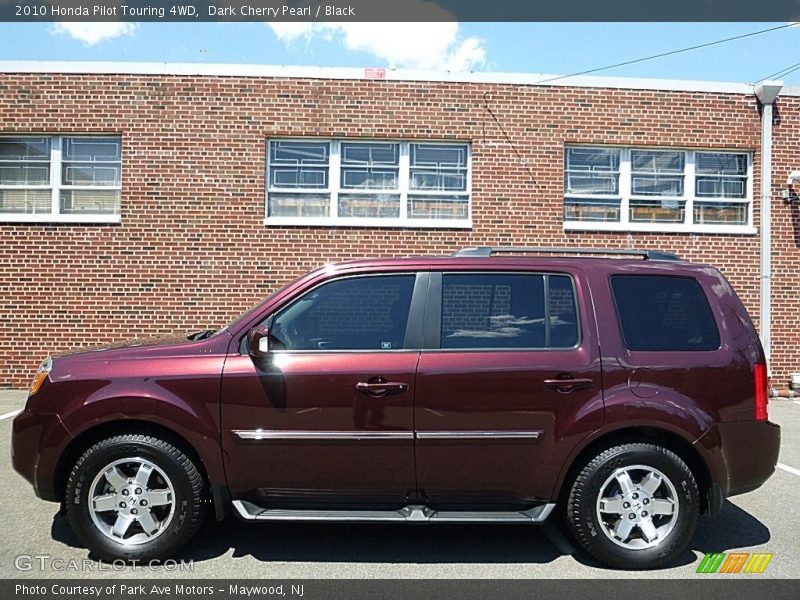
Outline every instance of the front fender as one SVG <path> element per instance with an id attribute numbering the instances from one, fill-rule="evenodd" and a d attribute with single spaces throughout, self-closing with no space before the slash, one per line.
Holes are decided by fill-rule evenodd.
<path id="1" fill-rule="evenodd" d="M 135 421 L 150 423 L 170 430 L 185 440 L 199 456 L 202 461 L 212 485 L 224 484 L 225 480 L 222 464 L 219 432 L 217 424 L 218 418 L 208 410 L 183 402 L 176 402 L 156 397 L 128 396 L 111 396 L 101 399 L 96 399 L 78 409 L 71 411 L 63 417 L 62 422 L 72 438 L 78 438 L 93 429 L 113 423 L 122 423 Z M 213 409 L 218 415 L 218 406 Z"/>
<path id="2" fill-rule="evenodd" d="M 163 357 L 155 363 L 135 360 L 117 361 L 82 360 L 68 363 L 65 359 L 56 359 L 51 379 L 31 401 L 31 409 L 37 412 L 58 414 L 71 440 L 97 427 L 114 422 L 143 421 L 169 429 L 187 441 L 202 460 L 212 485 L 225 483 L 220 442 L 220 386 L 224 355 L 208 355 L 186 357 Z M 59 454 L 65 450 L 70 441 L 65 439 L 59 450 Z M 59 365 L 60 360 L 68 364 Z"/>

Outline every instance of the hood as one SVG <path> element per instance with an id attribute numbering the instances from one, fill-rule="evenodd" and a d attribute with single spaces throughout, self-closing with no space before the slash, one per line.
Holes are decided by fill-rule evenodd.
<path id="1" fill-rule="evenodd" d="M 101 345 L 85 346 L 59 352 L 55 352 L 50 355 L 54 358 L 57 358 L 100 351 L 153 346 L 171 346 L 183 344 L 189 344 L 194 342 L 184 333 L 175 333 L 167 335 L 135 338 Z"/>

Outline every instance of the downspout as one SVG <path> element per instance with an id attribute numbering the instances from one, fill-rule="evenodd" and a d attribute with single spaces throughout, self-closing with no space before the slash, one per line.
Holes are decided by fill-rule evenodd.
<path id="1" fill-rule="evenodd" d="M 759 323 L 761 341 L 767 362 L 768 374 L 771 370 L 771 244 L 772 138 L 773 104 L 783 86 L 782 81 L 764 81 L 755 86 L 754 92 L 761 106 L 761 158 L 760 181 L 760 211 L 761 216 L 760 239 L 760 300 Z"/>

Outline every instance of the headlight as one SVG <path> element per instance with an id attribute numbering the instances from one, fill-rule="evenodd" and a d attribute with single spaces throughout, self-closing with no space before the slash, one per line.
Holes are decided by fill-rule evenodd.
<path id="1" fill-rule="evenodd" d="M 39 367 L 36 373 L 30 388 L 29 396 L 36 394 L 52 369 L 52 361 L 51 357 L 49 357 L 43 361 Z"/>

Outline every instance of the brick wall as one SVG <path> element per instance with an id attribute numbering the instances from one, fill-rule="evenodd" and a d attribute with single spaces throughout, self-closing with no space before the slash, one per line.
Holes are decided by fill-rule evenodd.
<path id="1" fill-rule="evenodd" d="M 50 75 L 0 75 L 0 133 L 114 133 L 123 136 L 122 225 L 0 225 L 0 387 L 26 386 L 38 362 L 49 352 L 136 336 L 221 325 L 286 281 L 323 262 L 357 257 L 449 252 L 464 245 L 509 244 L 657 248 L 716 265 L 730 278 L 754 317 L 758 310 L 758 236 L 564 232 L 562 228 L 563 146 L 568 142 L 738 149 L 755 150 L 754 189 L 759 190 L 759 117 L 754 97 L 743 95 L 477 84 L 222 77 L 216 76 Z M 265 138 L 289 135 L 377 138 L 466 140 L 473 145 L 473 226 L 472 230 L 278 227 L 263 226 Z M 799 228 L 797 208 L 775 204 L 776 274 L 774 376 L 782 384 L 790 370 L 799 369 L 797 277 Z M 800 169 L 800 101 L 779 99 L 776 121 L 775 182 L 784 182 L 789 168 Z M 528 164 L 522 165 L 485 107 L 486 98 Z"/>

